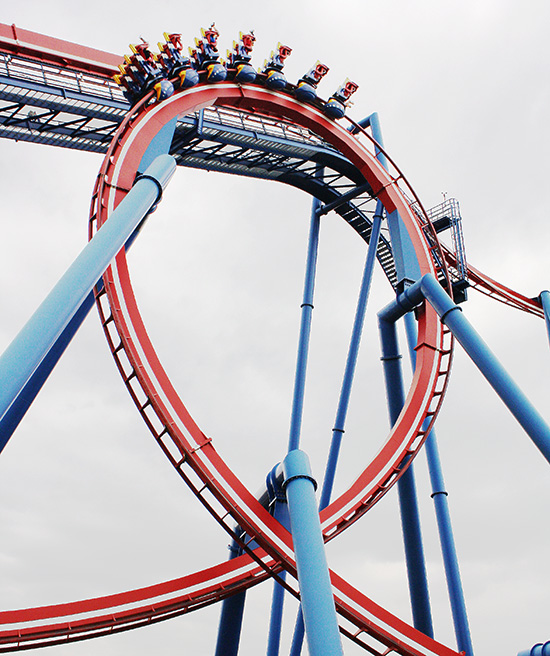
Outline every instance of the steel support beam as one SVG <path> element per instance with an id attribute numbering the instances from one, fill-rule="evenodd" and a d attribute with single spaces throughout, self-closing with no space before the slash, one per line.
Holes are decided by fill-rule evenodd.
<path id="1" fill-rule="evenodd" d="M 303 614 L 308 646 L 311 656 L 334 656 L 343 655 L 336 612 L 324 545 L 315 493 L 316 484 L 311 474 L 308 457 L 303 451 L 293 450 L 288 453 L 283 463 L 285 478 L 285 491 L 287 497 Z"/>
<path id="2" fill-rule="evenodd" d="M 303 412 L 303 406 L 310 333 L 313 308 L 313 299 L 320 226 L 320 218 L 317 210 L 320 205 L 319 199 L 314 198 L 312 205 L 305 278 L 303 296 L 303 301 L 301 307 L 301 320 L 294 389 L 288 451 L 298 450 L 299 445 Z M 319 178 L 322 174 L 322 169 L 318 169 L 317 174 Z"/>
<path id="3" fill-rule="evenodd" d="M 458 560 L 452 527 L 448 503 L 448 495 L 445 486 L 435 431 L 433 427 L 425 440 L 425 445 L 433 498 L 448 589 L 455 633 L 458 649 L 468 656 L 473 656 L 473 648 Z M 404 316 L 410 356 L 413 371 L 416 366 L 416 346 L 418 333 L 413 315 L 409 312 Z"/>
<path id="4" fill-rule="evenodd" d="M 283 616 L 285 589 L 277 580 L 274 580 L 268 637 L 267 656 L 279 656 Z M 290 531 L 290 520 L 286 498 L 282 499 L 277 498 L 274 504 L 273 516 Z M 278 576 L 284 581 L 286 577 L 286 571 L 283 570 Z"/>
<path id="5" fill-rule="evenodd" d="M 412 462 L 398 482 L 398 491 L 412 610 L 415 627 L 427 635 L 433 638 L 433 631 L 427 579 L 413 466 Z M 390 233 L 392 248 L 397 274 L 398 288 L 418 279 L 420 274 L 417 258 L 410 237 L 398 212 L 394 211 L 386 216 Z M 405 399 L 399 362 L 384 361 L 391 421 L 393 425 L 399 414 Z M 383 138 L 378 115 L 375 111 L 360 124 L 365 127 L 370 126 L 375 141 L 383 148 Z M 388 164 L 387 157 L 376 147 L 376 157 L 387 170 Z M 398 356 L 397 336 L 395 333 L 395 345 L 390 346 Z M 391 330 L 388 326 L 386 339 L 390 339 Z M 398 385 L 394 392 L 389 389 L 392 384 Z M 384 329 L 381 325 L 382 342 Z"/>
<path id="6" fill-rule="evenodd" d="M 419 281 L 407 289 L 381 312 L 387 320 L 399 318 L 426 299 L 430 303 L 472 360 L 546 459 L 550 464 L 550 428 L 545 421 L 491 351 L 487 345 L 464 316 L 460 307 L 454 303 L 438 282 L 433 274 L 425 274 Z"/>
<path id="7" fill-rule="evenodd" d="M 519 652 L 517 656 L 550 656 L 550 641 L 543 643 L 538 643 L 531 648 L 523 651 Z"/>
<path id="8" fill-rule="evenodd" d="M 218 628 L 217 641 L 215 651 L 215 656 L 237 656 L 239 648 L 246 595 L 246 590 L 245 590 L 223 600 Z M 242 552 L 238 544 L 233 540 L 229 547 L 230 552 L 229 561 L 239 556 Z"/>
<path id="9" fill-rule="evenodd" d="M 433 638 L 433 630 L 427 578 L 416 491 L 416 487 L 413 470 L 410 465 L 398 481 L 398 492 L 407 569 L 409 590 L 414 627 Z M 393 427 L 405 403 L 405 395 L 401 365 L 401 357 L 398 344 L 396 324 L 394 320 L 386 320 L 383 314 L 379 312 L 379 326 L 382 350 L 382 357 L 390 422 Z"/>
<path id="10" fill-rule="evenodd" d="M 87 244 L 0 358 L 0 422 L 3 417 L 85 300 L 112 260 L 142 220 L 158 202 L 164 189 L 173 175 L 176 166 L 174 158 L 168 155 L 158 157 L 118 206 L 109 219 L 98 231 L 91 241 Z M 0 450 L 6 445 L 0 442 Z"/>

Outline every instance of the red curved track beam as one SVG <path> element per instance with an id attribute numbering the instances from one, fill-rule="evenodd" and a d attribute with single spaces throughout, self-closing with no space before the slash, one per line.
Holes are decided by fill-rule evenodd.
<path id="1" fill-rule="evenodd" d="M 265 555 L 245 556 L 165 585 L 180 586 L 178 598 L 135 606 L 157 592 L 159 587 L 54 607 L 0 614 L 0 623 L 31 622 L 47 618 L 73 617 L 83 612 L 97 612 L 108 607 L 133 604 L 133 608 L 87 618 L 14 629 L 0 634 L 1 650 L 12 650 L 55 641 L 76 640 L 158 620 L 216 601 L 229 593 L 224 577 L 229 576 L 231 592 L 251 585 L 282 566 L 295 577 L 296 569 L 290 534 L 265 510 L 237 478 L 193 420 L 169 380 L 147 335 L 132 289 L 125 254 L 122 250 L 104 277 L 104 288 L 98 297 L 98 306 L 109 344 L 128 389 L 152 433 L 182 477 L 219 522 L 227 528 L 231 517 L 265 551 Z M 137 105 L 120 126 L 102 166 L 92 201 L 91 233 L 101 226 L 132 185 L 144 151 L 159 129 L 175 116 L 190 113 L 202 106 L 217 104 L 267 114 L 308 128 L 340 150 L 363 174 L 389 212 L 397 209 L 405 222 L 418 258 L 421 274 L 439 272 L 435 261 L 442 261 L 441 252 L 434 261 L 437 242 L 403 196 L 401 174 L 390 175 L 377 161 L 373 150 L 311 106 L 301 104 L 292 97 L 251 85 L 239 86 L 230 82 L 200 86 L 178 93 L 157 105 L 148 105 L 147 98 Z M 420 311 L 416 369 L 403 411 L 380 451 L 352 485 L 320 514 L 325 538 L 329 540 L 363 515 L 397 480 L 403 471 L 403 461 L 418 452 L 427 431 L 422 429 L 425 419 L 434 420 L 444 395 L 451 358 L 450 338 L 430 305 Z M 450 656 L 456 652 L 426 637 L 373 602 L 332 572 L 337 611 L 357 628 L 353 633 L 343 628 L 344 632 L 373 653 Z"/>
<path id="2" fill-rule="evenodd" d="M 515 291 L 496 281 L 472 266 L 468 263 L 468 278 L 471 287 L 495 300 L 528 313 L 544 318 L 544 314 L 540 300 L 537 298 L 529 298 Z M 455 254 L 447 248 L 443 247 L 444 256 L 449 266 L 456 268 L 457 264 Z"/>

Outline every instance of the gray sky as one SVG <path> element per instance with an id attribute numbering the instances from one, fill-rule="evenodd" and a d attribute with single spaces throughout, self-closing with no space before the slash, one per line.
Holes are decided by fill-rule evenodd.
<path id="1" fill-rule="evenodd" d="M 326 98 L 347 75 L 360 85 L 350 113 L 357 120 L 378 110 L 388 149 L 428 208 L 440 202 L 444 191 L 461 203 L 468 260 L 491 276 L 531 297 L 549 286 L 545 246 L 550 237 L 545 194 L 549 169 L 548 2 L 539 0 L 518 3 L 505 0 L 345 2 L 307 1 L 253 4 L 240 11 L 215 0 L 205 10 L 160 0 L 154 3 L 97 0 L 82 10 L 74 2 L 0 1 L 2 22 L 121 54 L 142 35 L 155 44 L 165 31 L 181 31 L 186 45 L 215 19 L 223 52 L 241 30 L 254 28 L 257 39 L 253 61 L 258 67 L 279 40 L 293 47 L 286 75 L 296 81 L 317 58 L 332 68 L 319 90 Z M 94 309 L 0 459 L 0 607 L 8 609 L 102 595 L 183 575 L 225 559 L 227 538 L 198 504 L 162 455 L 136 413 L 110 357 Z M 149 332 L 191 415 L 253 491 L 286 450 L 310 202 L 304 194 L 277 185 L 180 170 L 158 212 L 153 215 L 130 255 L 132 276 Z M 458 347 L 451 382 L 437 428 L 476 655 L 511 654 L 548 638 L 549 569 L 547 554 L 550 483 L 548 465 Z M 97 155 L 2 140 L 2 208 L 0 349 L 10 341 L 85 243 L 89 199 L 101 158 Z M 310 454 L 316 477 L 321 478 L 335 411 L 364 254 L 361 242 L 337 216 L 323 220 L 302 447 Z M 406 620 L 409 614 L 396 495 L 389 494 L 369 515 L 329 545 L 329 564 L 375 600 Z M 494 304 L 472 292 L 464 311 L 545 418 L 549 419 L 548 341 L 542 321 Z M 388 425 L 374 314 L 392 295 L 380 270 L 376 272 L 337 486 L 347 486 L 386 434 Z M 214 607 L 153 627 L 95 641 L 50 649 L 51 656 L 150 654 L 212 655 L 219 609 Z M 437 638 L 453 646 L 454 641 L 423 453 L 416 464 Z M 250 656 L 265 652 L 269 583 L 249 594 L 241 654 Z M 345 654 L 364 653 L 345 642 Z M 288 625 L 296 604 L 288 602 Z"/>

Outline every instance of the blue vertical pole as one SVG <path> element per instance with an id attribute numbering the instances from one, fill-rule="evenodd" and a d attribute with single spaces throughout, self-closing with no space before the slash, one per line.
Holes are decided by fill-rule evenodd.
<path id="1" fill-rule="evenodd" d="M 541 292 L 539 297 L 542 305 L 549 341 L 550 341 L 550 292 L 546 290 Z"/>
<path id="2" fill-rule="evenodd" d="M 309 345 L 309 341 L 313 308 L 313 302 L 315 278 L 320 226 L 320 217 L 318 211 L 320 204 L 318 199 L 314 198 L 312 204 L 305 279 L 304 286 L 299 340 L 292 409 L 288 451 L 297 449 L 299 445 L 303 410 L 305 383 Z M 319 178 L 322 174 L 322 169 L 318 169 L 316 173 Z"/>
<path id="3" fill-rule="evenodd" d="M 377 201 L 363 275 L 346 364 L 327 462 L 320 500 L 319 507 L 322 511 L 330 502 L 341 444 L 344 431 L 352 385 L 355 372 L 359 347 L 370 289 L 383 215 L 383 206 L 381 202 Z M 290 653 L 290 656 L 298 656 L 301 652 L 304 635 L 304 625 L 301 606 L 298 611 Z"/>
<path id="4" fill-rule="evenodd" d="M 322 510 L 329 504 L 333 487 L 337 463 L 349 405 L 350 395 L 356 367 L 359 348 L 371 283 L 380 233 L 383 214 L 383 204 L 378 200 L 373 220 L 372 229 L 359 296 L 346 363 L 336 416 L 320 499 L 320 510 Z"/>
<path id="5" fill-rule="evenodd" d="M 461 308 L 454 303 L 432 273 L 425 275 L 379 313 L 387 317 L 397 318 L 426 299 L 433 307 L 440 317 L 442 322 L 445 323 L 481 372 L 546 459 L 550 464 L 550 427 L 516 384 L 463 314 Z"/>
<path id="6" fill-rule="evenodd" d="M 239 648 L 246 595 L 246 591 L 242 591 L 234 595 L 223 600 L 218 629 L 217 640 L 215 652 L 215 656 L 237 656 Z M 233 540 L 229 547 L 230 552 L 229 561 L 239 556 L 242 552 L 238 544 Z"/>
<path id="7" fill-rule="evenodd" d="M 289 654 L 291 656 L 297 656 L 301 653 L 305 632 L 304 618 L 303 617 L 302 606 L 300 605 L 297 616 L 292 640 L 291 647 Z"/>
<path id="8" fill-rule="evenodd" d="M 91 291 L 109 264 L 145 216 L 158 201 L 175 170 L 176 164 L 174 158 L 168 155 L 160 155 L 151 165 L 92 239 L 81 252 L 0 358 L 0 421 Z"/>
<path id="9" fill-rule="evenodd" d="M 448 495 L 446 491 L 436 438 L 435 429 L 432 428 L 425 441 L 425 445 L 434 503 L 445 570 L 455 633 L 458 649 L 468 656 L 473 656 L 473 649 L 465 601 L 448 504 Z M 417 341 L 417 332 L 413 315 L 409 312 L 404 316 L 411 362 L 414 370 L 416 363 L 416 355 L 415 348 Z"/>
<path id="10" fill-rule="evenodd" d="M 288 453 L 283 463 L 285 478 L 285 488 L 288 504 L 304 620 L 309 651 L 312 656 L 343 656 L 335 605 L 325 553 L 324 544 L 315 494 L 315 482 L 312 478 L 308 459 L 306 454 L 298 449 Z"/>
<path id="11" fill-rule="evenodd" d="M 284 605 L 284 588 L 278 581 L 274 580 L 268 639 L 267 656 L 279 656 L 282 625 L 282 620 Z M 273 515 L 283 526 L 290 530 L 290 521 L 286 499 L 276 499 Z M 279 575 L 283 581 L 286 577 L 286 571 L 283 570 Z"/>
<path id="12" fill-rule="evenodd" d="M 433 629 L 425 564 L 414 476 L 410 465 L 398 481 L 398 491 L 408 576 L 408 580 L 414 627 L 433 638 Z M 395 424 L 405 402 L 405 396 L 397 337 L 396 324 L 392 321 L 386 321 L 379 313 L 379 324 L 382 347 L 382 353 L 389 413 L 391 425 Z"/>
<path id="13" fill-rule="evenodd" d="M 288 452 L 295 451 L 299 446 L 303 413 L 304 394 L 312 314 L 320 225 L 320 217 L 319 210 L 322 203 L 315 197 L 312 202 L 305 277 L 302 303 L 301 308 L 301 319 L 293 398 L 290 426 Z M 280 636 L 284 598 L 284 589 L 275 582 L 272 605 L 268 643 L 268 656 L 275 656 L 279 653 Z M 316 171 L 316 177 L 322 177 L 323 170 L 320 166 Z"/>
<path id="14" fill-rule="evenodd" d="M 460 307 L 453 302 L 443 289 L 433 274 L 425 274 L 419 282 L 414 287 L 424 295 L 440 316 L 442 321 L 448 326 L 467 353 L 527 433 L 546 459 L 550 464 L 550 428 L 541 416 L 497 359 L 463 314 Z"/>
<path id="15" fill-rule="evenodd" d="M 433 630 L 421 530 L 413 465 L 412 462 L 398 482 L 398 490 L 412 609 L 416 628 L 433 637 Z M 387 218 L 398 279 L 398 285 L 405 285 L 418 279 L 420 272 L 417 259 L 410 237 L 398 212 L 392 212 Z M 392 426 L 400 412 L 405 398 L 399 390 L 399 385 L 402 389 L 402 377 L 400 368 L 392 377 L 397 387 L 394 400 L 389 402 L 392 392 L 388 390 L 388 402 L 394 406 Z M 378 113 L 373 113 L 368 119 L 374 139 L 383 147 L 384 143 Z M 386 157 L 377 148 L 376 156 L 387 170 L 388 164 Z M 393 369 L 388 362 L 388 370 Z M 397 341 L 395 345 L 398 354 Z"/>

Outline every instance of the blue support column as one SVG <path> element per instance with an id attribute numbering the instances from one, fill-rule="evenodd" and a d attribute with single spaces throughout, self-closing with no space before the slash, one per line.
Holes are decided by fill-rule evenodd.
<path id="1" fill-rule="evenodd" d="M 517 656 L 550 656 L 550 641 L 543 643 L 538 643 L 531 648 L 523 651 L 519 652 Z"/>
<path id="2" fill-rule="evenodd" d="M 92 291 L 87 297 L 49 351 L 2 418 L 0 422 L 0 451 L 11 437 L 63 354 L 94 305 L 95 299 L 94 293 Z M 130 248 L 139 232 L 139 226 L 125 244 L 126 252 Z M 102 287 L 102 279 L 97 286 Z"/>
<path id="3" fill-rule="evenodd" d="M 315 278 L 320 226 L 320 218 L 319 214 L 320 202 L 314 197 L 312 205 L 305 280 L 304 285 L 299 341 L 293 399 L 288 451 L 292 451 L 299 447 L 303 409 L 305 383 L 309 345 L 309 341 L 313 308 L 313 302 Z M 318 169 L 317 176 L 321 175 L 322 169 Z"/>
<path id="4" fill-rule="evenodd" d="M 300 331 L 294 389 L 290 428 L 288 452 L 294 451 L 298 449 L 300 441 L 308 353 L 313 304 L 315 278 L 320 226 L 320 212 L 321 202 L 315 197 L 312 202 L 308 248 L 303 296 Z M 316 177 L 322 177 L 323 168 L 317 168 Z M 282 605 L 282 600 L 277 603 Z"/>
<path id="5" fill-rule="evenodd" d="M 550 342 L 550 291 L 545 290 L 541 292 L 539 297 L 542 305 L 548 337 Z"/>
<path id="6" fill-rule="evenodd" d="M 302 605 L 308 646 L 311 656 L 334 656 L 343 655 L 332 589 L 329 574 L 315 493 L 315 482 L 311 475 L 309 461 L 305 452 L 294 450 L 288 453 L 283 463 L 285 478 L 284 484 L 287 497 Z"/>
<path id="7" fill-rule="evenodd" d="M 94 294 L 90 293 L 39 365 L 3 416 L 0 422 L 0 452 L 9 440 L 21 421 L 47 379 L 80 326 L 88 314 L 94 303 Z"/>
<path id="8" fill-rule="evenodd" d="M 519 387 L 513 380 L 463 314 L 460 307 L 454 303 L 443 289 L 433 274 L 425 274 L 420 280 L 402 293 L 397 300 L 389 304 L 381 313 L 388 320 L 394 320 L 427 299 L 487 380 L 550 464 L 550 428 Z"/>
<path id="9" fill-rule="evenodd" d="M 345 424 L 360 342 L 372 278 L 383 215 L 383 204 L 378 200 L 374 218 L 359 296 L 350 343 L 339 401 L 327 462 L 319 506 L 320 510 L 324 509 L 330 502 Z M 304 625 L 302 611 L 300 606 L 297 616 L 290 653 L 290 656 L 298 656 L 301 652 L 304 635 Z"/>
<path id="10" fill-rule="evenodd" d="M 373 224 L 358 301 L 343 379 L 332 437 L 320 499 L 320 510 L 324 509 L 330 502 L 342 437 L 345 429 L 345 424 L 356 366 L 359 348 L 371 284 L 383 214 L 383 204 L 378 200 L 373 220 Z"/>
<path id="11" fill-rule="evenodd" d="M 273 591 L 268 638 L 267 656 L 279 656 L 280 644 L 285 591 L 283 586 L 275 580 L 273 582 Z M 273 514 L 273 516 L 284 526 L 290 531 L 290 521 L 286 499 L 276 499 Z M 286 571 L 283 570 L 279 575 L 283 581 L 286 577 Z"/>
<path id="12" fill-rule="evenodd" d="M 157 204 L 164 189 L 175 171 L 176 164 L 174 158 L 168 155 L 162 155 L 155 160 L 116 209 L 111 216 L 82 251 L 0 358 L 0 416 L 1 420 L 63 331 L 81 306 L 111 261 L 149 211 Z"/>
<path id="13" fill-rule="evenodd" d="M 423 549 L 413 466 L 411 464 L 398 483 L 398 490 L 402 523 L 413 617 L 416 628 L 433 637 L 433 630 Z M 394 211 L 386 216 L 389 229 L 398 282 L 398 290 L 418 279 L 421 275 L 414 248 L 407 230 L 398 212 Z M 375 112 L 359 123 L 363 127 L 370 126 L 374 140 L 383 148 L 384 144 L 378 114 Z M 394 384 L 403 387 L 400 367 L 392 366 L 388 360 L 386 368 L 391 381 L 390 386 Z M 389 398 L 393 393 L 388 392 L 388 403 L 397 411 L 392 420 L 392 426 L 399 413 L 404 402 L 404 391 L 403 402 L 397 400 L 401 394 L 397 388 L 392 402 Z M 380 150 L 376 148 L 376 156 L 385 169 L 389 168 L 387 159 Z M 386 385 L 388 390 L 388 378 Z"/>
<path id="14" fill-rule="evenodd" d="M 296 619 L 292 642 L 290 651 L 288 656 L 298 656 L 301 652 L 305 635 L 305 628 L 303 614 L 302 610 L 302 606 L 300 605 Z"/>
<path id="15" fill-rule="evenodd" d="M 550 464 L 550 428 L 519 387 L 513 380 L 463 314 L 460 307 L 455 304 L 446 293 L 432 274 L 427 274 L 419 281 L 421 291 L 441 317 L 442 321 L 447 325 L 473 361 L 527 433 Z"/>
<path id="16" fill-rule="evenodd" d="M 246 596 L 246 591 L 242 591 L 226 599 L 222 602 L 222 606 L 218 629 L 217 640 L 215 652 L 215 656 L 237 656 L 239 647 Z M 239 556 L 242 552 L 238 544 L 234 540 L 229 546 L 230 554 L 229 561 Z"/>
<path id="17" fill-rule="evenodd" d="M 433 638 L 433 628 L 426 571 L 413 469 L 409 466 L 398 482 L 398 491 L 408 576 L 408 580 L 414 627 Z M 388 321 L 379 314 L 379 323 L 382 347 L 382 357 L 391 426 L 395 423 L 404 405 L 405 397 L 398 344 L 395 321 Z"/>
<path id="18" fill-rule="evenodd" d="M 473 648 L 455 544 L 452 528 L 447 497 L 437 443 L 435 429 L 432 428 L 426 439 L 425 444 L 435 510 L 452 613 L 455 633 L 458 649 L 468 656 L 473 656 Z M 416 365 L 416 355 L 415 348 L 417 341 L 417 332 L 413 315 L 409 312 L 404 317 L 408 341 L 409 351 L 413 369 Z"/>
<path id="19" fill-rule="evenodd" d="M 402 288 L 404 285 L 412 283 L 420 278 L 420 270 L 413 245 L 407 230 L 398 212 L 395 211 L 387 215 L 387 223 L 389 229 L 398 282 L 398 288 Z M 376 112 L 360 123 L 362 127 L 370 126 L 373 138 L 383 149 L 384 143 L 379 118 Z M 380 150 L 376 149 L 376 157 L 385 168 L 388 169 L 388 161 L 384 155 Z"/>

